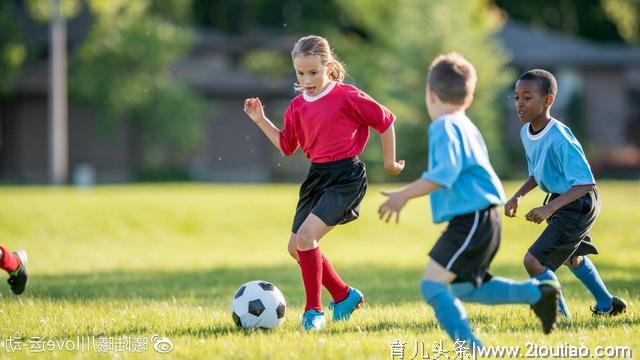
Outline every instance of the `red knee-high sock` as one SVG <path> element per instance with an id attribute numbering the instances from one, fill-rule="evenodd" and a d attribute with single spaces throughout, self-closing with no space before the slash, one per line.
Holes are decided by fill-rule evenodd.
<path id="1" fill-rule="evenodd" d="M 322 273 L 323 269 L 322 262 L 322 255 L 319 248 L 303 251 L 299 250 L 297 251 L 306 295 L 306 300 L 305 311 L 312 309 L 322 312 L 321 298 L 322 280 Z"/>
<path id="2" fill-rule="evenodd" d="M 332 297 L 335 303 L 344 300 L 347 296 L 349 292 L 349 287 L 340 277 L 334 269 L 328 259 L 322 253 L 322 285 L 328 290 Z"/>
<path id="3" fill-rule="evenodd" d="M 0 268 L 1 268 L 9 272 L 15 271 L 20 265 L 20 259 L 14 254 L 8 250 L 4 247 L 0 246 L 0 250 L 2 251 L 2 255 L 0 259 Z"/>

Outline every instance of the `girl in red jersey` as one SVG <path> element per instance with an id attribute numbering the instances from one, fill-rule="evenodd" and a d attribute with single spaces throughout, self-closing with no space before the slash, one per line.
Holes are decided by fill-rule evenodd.
<path id="1" fill-rule="evenodd" d="M 326 287 L 334 300 L 328 305 L 333 311 L 333 321 L 346 320 L 365 299 L 360 291 L 347 285 L 339 276 L 319 248 L 319 240 L 337 225 L 346 223 L 358 218 L 360 203 L 365 194 L 367 186 L 365 167 L 358 157 L 364 148 L 369 136 L 369 126 L 381 134 L 385 172 L 394 175 L 400 174 L 404 166 L 404 161 L 396 161 L 395 152 L 394 114 L 356 87 L 343 83 L 345 73 L 344 66 L 336 59 L 326 39 L 318 36 L 306 36 L 297 41 L 292 51 L 292 57 L 297 79 L 296 90 L 302 92 L 292 100 L 284 115 L 284 125 L 280 131 L 265 115 L 259 98 L 245 99 L 244 111 L 261 129 L 275 146 L 286 156 L 294 153 L 299 146 L 311 162 L 308 175 L 301 187 L 288 248 L 290 254 L 300 265 L 306 297 L 305 311 L 302 318 L 302 325 L 305 330 L 318 330 L 324 326 L 325 321 L 321 303 L 321 286 Z"/>

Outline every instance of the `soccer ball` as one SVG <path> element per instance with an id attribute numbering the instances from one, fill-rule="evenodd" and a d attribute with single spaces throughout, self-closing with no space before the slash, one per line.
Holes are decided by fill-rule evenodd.
<path id="1" fill-rule="evenodd" d="M 280 325 L 284 319 L 286 308 L 286 303 L 284 297 L 278 288 L 274 285 L 266 281 L 258 280 L 248 282 L 241 286 L 235 293 L 231 302 L 232 318 L 236 325 L 243 328 L 274 328 Z"/>

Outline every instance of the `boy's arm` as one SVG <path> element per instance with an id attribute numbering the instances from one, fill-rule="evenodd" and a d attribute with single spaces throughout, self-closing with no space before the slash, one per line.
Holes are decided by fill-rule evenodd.
<path id="1" fill-rule="evenodd" d="M 388 174 L 393 175 L 398 175 L 403 169 L 405 164 L 404 160 L 396 161 L 396 155 L 395 134 L 394 127 L 392 124 L 388 129 L 381 134 L 381 140 L 383 151 L 384 169 Z"/>
<path id="2" fill-rule="evenodd" d="M 525 217 L 528 221 L 539 223 L 545 220 L 562 207 L 572 202 L 589 193 L 594 186 L 593 184 L 588 184 L 586 185 L 574 185 L 567 191 L 545 205 L 544 206 L 532 209 Z"/>
<path id="3" fill-rule="evenodd" d="M 265 116 L 262 104 L 258 98 L 251 98 L 245 100 L 244 107 L 244 111 L 265 134 L 269 139 L 278 149 L 282 151 L 280 144 L 280 132 L 278 128 Z"/>
<path id="4" fill-rule="evenodd" d="M 520 188 L 513 196 L 514 197 L 522 198 L 525 195 L 532 190 L 536 188 L 538 184 L 533 176 L 529 176 L 529 177 L 523 184 Z"/>
<path id="5" fill-rule="evenodd" d="M 394 213 L 396 214 L 396 223 L 399 222 L 399 214 L 402 208 L 406 205 L 407 201 L 413 198 L 420 197 L 431 193 L 442 187 L 442 186 L 429 180 L 421 178 L 416 180 L 398 191 L 389 192 L 381 190 L 381 194 L 389 198 L 378 208 L 379 218 L 381 219 L 386 215 L 387 217 L 385 221 L 388 222 Z"/>
<path id="6" fill-rule="evenodd" d="M 529 177 L 523 184 L 520 188 L 513 196 L 505 205 L 505 215 L 509 217 L 515 217 L 520 201 L 524 196 L 533 189 L 537 187 L 537 183 L 533 176 L 529 176 Z"/>
<path id="7" fill-rule="evenodd" d="M 560 162 L 563 174 L 568 182 L 575 184 L 568 190 L 542 207 L 534 208 L 525 216 L 527 220 L 537 223 L 539 223 L 550 217 L 556 211 L 586 194 L 595 186 L 595 182 L 587 161 L 578 142 L 568 141 L 563 141 L 558 144 L 554 154 Z"/>

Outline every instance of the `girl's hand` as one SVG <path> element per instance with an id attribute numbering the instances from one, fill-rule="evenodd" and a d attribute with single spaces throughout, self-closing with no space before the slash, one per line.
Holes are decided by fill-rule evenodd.
<path id="1" fill-rule="evenodd" d="M 378 211 L 379 217 L 381 220 L 386 216 L 385 222 L 389 222 L 390 218 L 395 214 L 395 219 L 397 224 L 399 221 L 399 215 L 401 210 L 406 204 L 408 200 L 401 191 L 389 192 L 381 190 L 380 189 L 380 193 L 389 198 L 379 207 Z"/>
<path id="2" fill-rule="evenodd" d="M 258 98 L 250 98 L 245 100 L 244 105 L 244 112 L 256 123 L 258 123 L 266 118 L 264 113 L 263 106 Z"/>
<path id="3" fill-rule="evenodd" d="M 517 209 L 519 205 L 521 198 L 522 197 L 516 197 L 514 196 L 506 203 L 504 207 L 505 215 L 508 217 L 515 217 L 516 215 Z"/>
<path id="4" fill-rule="evenodd" d="M 388 165 L 386 163 L 384 166 L 385 173 L 386 172 L 390 175 L 395 176 L 401 173 L 405 165 L 405 160 L 401 160 Z"/>

